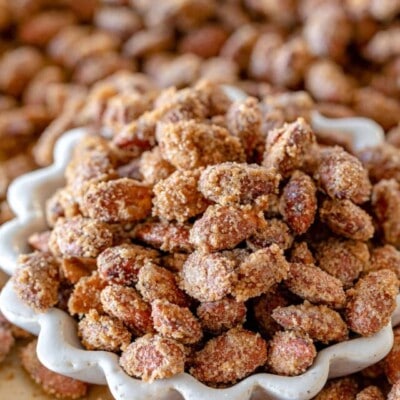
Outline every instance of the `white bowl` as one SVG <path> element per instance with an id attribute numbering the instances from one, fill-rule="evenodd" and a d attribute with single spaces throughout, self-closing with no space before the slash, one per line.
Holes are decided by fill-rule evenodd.
<path id="1" fill-rule="evenodd" d="M 36 313 L 19 300 L 10 281 L 0 295 L 0 309 L 11 322 L 39 336 L 38 355 L 43 364 L 52 370 L 65 375 L 95 384 L 107 384 L 116 400 L 174 399 L 183 398 L 187 400 L 218 399 L 241 400 L 266 398 L 280 400 L 307 400 L 315 396 L 322 388 L 328 378 L 338 377 L 356 372 L 380 360 L 390 351 L 393 341 L 392 326 L 388 325 L 377 334 L 368 338 L 360 338 L 330 346 L 320 351 L 312 367 L 305 373 L 296 377 L 284 377 L 263 373 L 256 374 L 227 389 L 215 389 L 207 387 L 188 374 L 183 373 L 170 379 L 159 381 L 149 384 L 130 377 L 123 372 L 118 363 L 118 357 L 114 354 L 101 351 L 87 351 L 82 348 L 76 335 L 76 322 L 64 312 L 57 309 L 52 309 L 43 314 Z M 55 161 L 52 166 L 25 175 L 14 181 L 9 190 L 8 199 L 11 207 L 16 215 L 15 219 L 3 225 L 0 229 L 0 265 L 10 275 L 14 272 L 18 255 L 28 251 L 27 238 L 33 232 L 46 229 L 44 214 L 45 199 L 64 184 L 63 172 L 70 158 L 73 147 L 85 131 L 81 129 L 75 129 L 65 134 L 58 142 L 55 149 Z M 354 137 L 357 148 L 378 143 L 383 140 L 383 133 L 380 127 L 366 119 L 349 119 L 331 120 L 314 114 L 314 126 L 319 129 L 326 129 L 346 132 Z M 398 306 L 392 318 L 393 325 L 400 323 L 400 300 L 398 296 Z"/>

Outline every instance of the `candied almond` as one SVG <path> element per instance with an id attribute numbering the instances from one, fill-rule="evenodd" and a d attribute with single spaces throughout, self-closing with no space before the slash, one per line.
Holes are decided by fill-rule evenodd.
<path id="1" fill-rule="evenodd" d="M 203 349 L 195 353 L 190 373 L 197 379 L 208 384 L 233 383 L 247 376 L 257 368 L 265 363 L 267 359 L 267 345 L 260 335 L 241 328 L 233 328 L 225 333 L 208 341 Z"/>
<path id="2" fill-rule="evenodd" d="M 266 143 L 266 149 L 264 155 L 263 165 L 269 168 L 276 168 L 279 173 L 284 177 L 290 175 L 294 170 L 302 167 L 305 161 L 306 156 L 310 150 L 311 146 L 315 143 L 315 136 L 310 127 L 303 118 L 299 118 L 294 122 L 285 124 L 281 127 L 269 132 Z"/>
<path id="3" fill-rule="evenodd" d="M 220 334 L 225 331 L 235 327 L 243 325 L 246 319 L 246 312 L 247 310 L 244 302 L 239 302 L 232 298 L 226 297 L 220 300 L 212 302 L 204 302 L 199 305 L 196 312 L 202 327 L 204 330 L 216 335 Z"/>
<path id="4" fill-rule="evenodd" d="M 287 376 L 295 376 L 303 373 L 311 366 L 317 354 L 317 352 L 313 342 L 308 335 L 300 332 L 290 331 L 277 331 L 268 344 L 268 366 L 272 373 Z"/>
<path id="5" fill-rule="evenodd" d="M 299 235 L 305 233 L 314 221 L 317 208 L 316 188 L 312 178 L 300 171 L 295 171 L 292 175 L 289 181 L 285 186 L 280 201 L 280 211 L 285 221 L 296 234 Z"/>
<path id="6" fill-rule="evenodd" d="M 391 315 L 396 306 L 396 299 L 399 289 L 399 282 L 396 275 L 393 271 L 384 269 L 385 270 L 374 271 L 369 273 L 358 281 L 355 286 L 347 291 L 348 301 L 346 307 L 346 318 L 349 328 L 353 331 L 363 336 L 370 336 L 381 330 L 390 320 Z"/>
<path id="7" fill-rule="evenodd" d="M 161 336 L 176 340 L 184 344 L 193 344 L 199 342 L 202 338 L 203 334 L 200 323 L 197 319 L 187 307 L 181 307 L 166 300 L 154 300 L 151 305 L 152 310 L 151 315 L 153 319 L 155 329 Z"/>
<path id="8" fill-rule="evenodd" d="M 2 322 L 3 317 L 1 313 L 0 315 L 0 364 L 4 361 L 11 350 L 15 342 L 14 338 L 12 333 L 11 326 L 7 324 Z"/>
<path id="9" fill-rule="evenodd" d="M 282 249 L 278 245 L 274 244 L 269 247 L 255 251 L 248 256 L 240 265 L 236 270 L 237 280 L 232 292 L 233 296 L 239 301 L 245 301 L 252 297 L 256 297 L 267 292 L 276 284 L 287 278 L 289 270 L 289 264 L 284 257 Z"/>
<path id="10" fill-rule="evenodd" d="M 335 399 L 348 400 L 354 400 L 356 395 L 358 391 L 358 385 L 354 377 L 346 377 L 337 379 L 333 380 L 329 380 L 322 390 L 313 400 L 331 400 Z"/>
<path id="11" fill-rule="evenodd" d="M 66 219 L 62 218 L 58 219 L 50 237 L 50 248 L 53 254 L 57 255 L 61 255 L 65 257 L 83 257 L 92 258 L 96 257 L 104 250 L 113 244 L 113 233 L 108 225 L 102 222 L 77 216 L 70 219 Z"/>
<path id="12" fill-rule="evenodd" d="M 369 180 L 367 171 L 363 167 L 360 161 L 354 156 L 348 153 L 337 145 L 336 147 L 329 147 L 321 150 L 319 154 L 318 166 L 314 174 L 316 180 L 322 189 L 333 199 L 348 199 L 357 204 L 363 203 L 369 199 L 371 191 L 371 184 Z"/>
<path id="13" fill-rule="evenodd" d="M 353 203 L 349 200 L 334 200 L 326 199 L 323 203 L 319 210 L 320 219 L 324 223 L 335 233 L 350 239 L 365 241 L 373 237 L 374 231 L 374 227 L 372 223 L 372 219 L 369 214 L 361 208 Z"/>
<path id="14" fill-rule="evenodd" d="M 151 308 L 149 304 L 144 301 L 140 295 L 134 288 L 120 285 L 113 284 L 104 288 L 101 292 L 100 297 L 101 303 L 105 312 L 111 316 L 123 322 L 125 326 L 131 330 L 136 335 L 140 335 L 154 332 L 153 324 L 151 316 Z"/>
<path id="15" fill-rule="evenodd" d="M 349 288 L 364 270 L 366 270 L 369 263 L 370 256 L 367 244 L 360 241 L 350 240 L 335 238 L 330 238 L 317 244 L 316 249 L 316 259 L 319 267 L 333 276 L 341 280 L 345 288 Z"/>
<path id="16" fill-rule="evenodd" d="M 114 352 L 118 352 L 125 349 L 129 344 L 131 340 L 131 335 L 120 320 L 104 315 L 100 315 L 96 310 L 92 309 L 78 324 L 78 334 L 84 347 L 88 350 L 101 350 Z"/>
<path id="17" fill-rule="evenodd" d="M 40 385 L 47 394 L 59 398 L 77 399 L 87 395 L 88 388 L 88 384 L 56 373 L 46 368 L 39 360 L 36 353 L 37 340 L 33 340 L 21 349 L 20 358 L 21 364 L 35 382 Z"/>
<path id="18" fill-rule="evenodd" d="M 158 335 L 148 334 L 137 339 L 124 350 L 120 359 L 120 364 L 127 374 L 134 377 L 139 378 L 146 382 L 151 382 L 157 379 L 163 379 L 168 378 L 180 373 L 184 372 L 185 356 L 185 351 L 183 345 L 172 339 L 162 337 Z"/>
<path id="19" fill-rule="evenodd" d="M 70 296 L 68 302 L 68 310 L 71 315 L 80 315 L 87 314 L 92 308 L 102 313 L 103 311 L 100 298 L 101 291 L 106 287 L 107 283 L 103 280 L 102 280 L 97 271 L 94 271 L 89 277 L 83 276 L 75 285 L 73 291 Z"/>
<path id="20" fill-rule="evenodd" d="M 315 259 L 313 254 L 310 250 L 307 244 L 307 242 L 297 242 L 293 244 L 293 245 L 290 257 L 290 262 L 294 263 L 309 264 L 315 264 Z"/>
<path id="21" fill-rule="evenodd" d="M 391 384 L 395 384 L 396 382 L 400 381 L 400 362 L 399 364 L 400 358 L 400 329 L 396 327 L 393 331 L 394 337 L 394 342 L 392 348 L 387 356 L 384 358 L 383 363 L 384 372 L 388 380 Z"/>
<path id="22" fill-rule="evenodd" d="M 333 341 L 339 342 L 348 339 L 348 331 L 346 323 L 344 322 L 339 313 L 324 305 L 313 305 L 307 301 L 300 305 L 280 306 L 274 309 L 272 313 L 272 318 L 281 325 L 284 329 L 298 331 L 306 333 L 314 340 L 326 343 Z"/>
<path id="23" fill-rule="evenodd" d="M 228 161 L 232 161 L 239 162 L 244 161 L 244 152 L 241 144 L 238 138 L 231 136 L 226 129 L 216 125 L 210 125 L 190 120 L 188 121 L 179 121 L 175 123 L 163 123 L 158 125 L 156 134 L 162 156 L 174 166 L 179 169 L 193 169 L 198 167 L 216 164 Z"/>
<path id="24" fill-rule="evenodd" d="M 72 257 L 68 258 L 63 258 L 61 262 L 60 269 L 62 275 L 66 280 L 72 284 L 76 284 L 80 279 L 85 276 L 89 276 L 96 268 L 96 260 L 93 258 Z"/>
<path id="25" fill-rule="evenodd" d="M 227 206 L 213 205 L 208 207 L 202 217 L 195 222 L 190 232 L 190 242 L 198 249 L 210 252 L 233 248 L 241 242 L 251 236 L 256 230 L 259 219 L 253 210 L 246 208 L 242 208 L 238 206 Z"/>
<path id="26" fill-rule="evenodd" d="M 160 148 L 157 146 L 152 149 L 152 150 L 144 152 L 140 157 L 139 166 L 139 170 L 144 179 L 145 182 L 153 185 L 159 181 L 165 179 L 173 173 L 175 169 L 170 163 L 162 158 Z"/>
<path id="27" fill-rule="evenodd" d="M 28 241 L 29 245 L 35 250 L 42 252 L 49 253 L 50 251 L 49 246 L 49 242 L 51 231 L 47 230 L 49 231 L 37 232 L 36 232 L 29 236 Z"/>
<path id="28" fill-rule="evenodd" d="M 163 219 L 170 220 L 176 220 L 179 222 L 183 222 L 199 214 L 203 213 L 209 204 L 197 187 L 202 172 L 199 168 L 195 170 L 179 170 L 174 172 L 168 177 L 156 183 L 153 189 L 154 194 L 153 203 L 153 216 L 157 216 Z"/>
<path id="29" fill-rule="evenodd" d="M 300 297 L 313 303 L 324 304 L 336 308 L 343 308 L 346 302 L 346 298 L 341 281 L 315 266 L 311 264 L 306 264 L 292 263 L 290 266 L 288 277 L 284 282 L 289 290 Z"/>
<path id="30" fill-rule="evenodd" d="M 124 223 L 135 222 L 145 218 L 150 214 L 152 205 L 152 193 L 151 188 L 137 181 L 127 178 L 120 178 L 120 179 L 103 182 L 92 183 L 85 192 L 82 201 L 81 208 L 83 215 L 99 221 L 110 223 Z"/>
<path id="31" fill-rule="evenodd" d="M 189 253 L 193 251 L 193 246 L 189 240 L 191 226 L 174 222 L 158 221 L 152 221 L 150 220 L 137 225 L 132 232 L 133 237 L 137 240 L 160 250 L 172 253 L 177 252 L 185 252 Z"/>
<path id="32" fill-rule="evenodd" d="M 226 162 L 217 165 L 209 166 L 201 173 L 199 184 L 199 189 L 207 199 L 211 200 L 221 205 L 238 204 L 245 204 L 252 203 L 257 197 L 277 192 L 280 179 L 280 175 L 273 169 L 269 170 L 267 168 L 253 164 L 242 164 L 230 162 Z"/>
<path id="33" fill-rule="evenodd" d="M 400 253 L 393 245 L 386 244 L 386 245 L 372 249 L 370 262 L 367 267 L 365 271 L 375 271 L 385 269 L 389 269 L 396 273 L 397 276 L 400 280 Z"/>
<path id="34" fill-rule="evenodd" d="M 382 392 L 377 386 L 372 386 L 372 385 L 365 388 L 357 394 L 355 400 L 385 400 L 385 398 Z"/>
<path id="35" fill-rule="evenodd" d="M 15 291 L 18 297 L 26 304 L 38 312 L 44 312 L 56 304 L 58 299 L 58 290 L 60 282 L 59 267 L 56 259 L 47 253 L 36 252 L 19 256 L 15 273 L 12 279 Z"/>
<path id="36" fill-rule="evenodd" d="M 149 261 L 157 262 L 159 258 L 159 253 L 155 250 L 132 244 L 123 244 L 118 246 L 110 247 L 103 251 L 97 258 L 97 265 L 100 277 L 106 281 L 112 283 L 130 286 L 137 282 L 137 276 L 140 269 L 142 267 Z"/>
<path id="37" fill-rule="evenodd" d="M 234 284 L 237 279 L 235 269 L 237 265 L 237 261 L 228 257 L 222 253 L 216 253 L 208 254 L 196 251 L 189 255 L 180 272 L 180 287 L 188 294 L 192 297 L 202 302 L 216 301 L 221 300 L 232 291 Z"/>
<path id="38" fill-rule="evenodd" d="M 161 264 L 168 269 L 173 272 L 179 272 L 183 269 L 183 265 L 186 261 L 188 257 L 188 254 L 182 253 L 171 253 L 173 254 L 169 254 L 162 257 Z"/>
<path id="39" fill-rule="evenodd" d="M 136 287 L 144 299 L 146 301 L 151 302 L 158 299 L 164 299 L 174 304 L 181 306 L 187 306 L 188 300 L 185 294 L 178 288 L 175 275 L 170 271 L 156 265 L 151 262 L 147 262 L 139 271 L 138 276 L 138 282 Z"/>
<path id="40" fill-rule="evenodd" d="M 392 387 L 389 393 L 388 392 L 387 400 L 398 400 L 400 397 L 400 381 L 397 381 Z"/>

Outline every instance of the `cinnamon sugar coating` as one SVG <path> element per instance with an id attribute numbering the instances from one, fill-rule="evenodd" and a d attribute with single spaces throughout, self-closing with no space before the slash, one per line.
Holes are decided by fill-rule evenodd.
<path id="1" fill-rule="evenodd" d="M 136 283 L 138 279 L 137 275 L 141 267 L 145 265 L 147 261 L 152 261 L 157 263 L 159 259 L 159 253 L 155 250 L 132 244 L 122 244 L 122 245 L 110 247 L 103 251 L 97 258 L 97 265 L 100 277 L 107 282 L 130 286 Z"/>
<path id="2" fill-rule="evenodd" d="M 56 304 L 58 299 L 58 291 L 60 280 L 58 265 L 56 259 L 47 253 L 36 252 L 19 256 L 17 267 L 12 279 L 15 292 L 20 299 L 29 306 L 38 312 L 44 312 Z"/>
<path id="3" fill-rule="evenodd" d="M 108 247 L 112 246 L 113 242 L 113 234 L 110 227 L 103 222 L 77 216 L 70 219 L 58 219 L 50 237 L 50 248 L 53 254 L 57 256 L 61 255 L 68 257 L 95 257 Z"/>
<path id="4" fill-rule="evenodd" d="M 282 326 L 285 330 L 293 330 L 305 333 L 314 340 L 326 343 L 333 341 L 338 342 L 348 339 L 348 330 L 346 324 L 339 313 L 324 305 L 314 305 L 306 301 L 302 304 L 275 308 L 272 313 L 272 318 Z"/>
<path id="5" fill-rule="evenodd" d="M 245 204 L 252 203 L 257 197 L 277 192 L 280 179 L 279 173 L 272 169 L 269 170 L 263 167 L 253 164 L 243 164 L 229 162 L 207 167 L 201 174 L 199 185 L 199 189 L 207 199 L 211 200 L 221 205 L 238 204 Z"/>
<path id="6" fill-rule="evenodd" d="M 336 399 L 349 400 L 354 400 L 355 397 L 358 391 L 358 385 L 354 377 L 345 377 L 341 378 L 328 381 L 328 382 L 322 390 L 313 400 L 332 400 Z"/>
<path id="7" fill-rule="evenodd" d="M 389 322 L 396 305 L 396 299 L 399 289 L 399 282 L 396 275 L 393 271 L 384 269 L 384 270 L 370 272 L 364 277 L 359 280 L 353 288 L 347 291 L 348 302 L 346 306 L 346 318 L 349 328 L 353 331 L 363 336 L 370 336 L 376 333 L 380 330 Z"/>
<path id="8" fill-rule="evenodd" d="M 202 217 L 195 222 L 190 232 L 190 242 L 198 249 L 209 252 L 227 249 L 231 249 L 250 236 L 257 230 L 258 218 L 254 211 L 248 208 L 242 208 L 238 206 L 227 206 L 213 205 L 208 207 Z"/>
<path id="9" fill-rule="evenodd" d="M 160 148 L 157 146 L 150 151 L 147 151 L 142 154 L 140 158 L 139 165 L 139 170 L 144 179 L 145 182 L 153 185 L 159 181 L 165 179 L 173 173 L 175 169 L 170 163 L 162 158 Z"/>
<path id="10" fill-rule="evenodd" d="M 294 263 L 309 264 L 315 264 L 316 262 L 313 254 L 310 250 L 307 244 L 307 242 L 297 242 L 293 244 L 293 245 L 290 258 L 290 262 Z"/>
<path id="11" fill-rule="evenodd" d="M 316 188 L 312 178 L 300 171 L 295 171 L 292 175 L 289 181 L 284 188 L 283 193 L 280 199 L 280 211 L 284 219 L 293 231 L 298 235 L 305 233 L 314 221 L 317 208 Z"/>
<path id="12" fill-rule="evenodd" d="M 224 128 L 214 125 L 209 125 L 191 120 L 187 121 L 179 121 L 176 123 L 162 123 L 157 128 L 157 138 L 163 158 L 179 169 L 192 169 L 204 166 L 216 164 L 223 162 L 230 161 L 240 162 L 244 161 L 244 151 L 238 138 L 229 135 L 229 132 Z"/>
<path id="13" fill-rule="evenodd" d="M 101 350 L 114 352 L 118 352 L 125 349 L 129 344 L 131 340 L 131 335 L 120 320 L 115 318 L 99 314 L 96 310 L 92 309 L 78 324 L 78 334 L 84 347 L 89 350 Z"/>
<path id="14" fill-rule="evenodd" d="M 263 165 L 269 168 L 275 168 L 283 177 L 287 177 L 296 169 L 301 168 L 305 161 L 306 156 L 315 141 L 315 136 L 311 129 L 302 117 L 294 122 L 287 124 L 270 132 L 267 137 L 265 153 L 264 154 Z"/>
<path id="15" fill-rule="evenodd" d="M 197 308 L 196 313 L 203 329 L 216 335 L 220 334 L 225 331 L 235 327 L 243 325 L 246 319 L 246 312 L 247 310 L 244 302 L 239 302 L 232 298 L 228 297 L 214 302 L 202 302 Z"/>
<path id="16" fill-rule="evenodd" d="M 81 208 L 83 215 L 99 221 L 110 223 L 123 223 L 134 222 L 145 218 L 150 214 L 152 205 L 151 203 L 152 193 L 150 188 L 132 179 L 124 178 L 119 179 L 106 182 L 97 182 L 90 185 L 85 192 L 82 201 Z"/>
<path id="17" fill-rule="evenodd" d="M 151 308 L 149 304 L 145 302 L 137 291 L 131 287 L 114 284 L 106 287 L 101 291 L 100 298 L 103 309 L 109 315 L 119 320 L 137 336 L 154 332 L 153 323 L 151 316 Z"/>
<path id="18" fill-rule="evenodd" d="M 87 395 L 88 389 L 88 384 L 56 373 L 46 368 L 39 360 L 36 353 L 37 340 L 33 340 L 21 349 L 20 358 L 22 366 L 33 380 L 49 395 L 59 399 L 77 399 Z"/>
<path id="19" fill-rule="evenodd" d="M 197 319 L 187 307 L 181 307 L 166 300 L 154 300 L 151 305 L 152 310 L 151 314 L 154 322 L 154 328 L 163 337 L 174 339 L 184 344 L 193 344 L 199 342 L 203 335 L 200 323 Z"/>
<path id="20" fill-rule="evenodd" d="M 222 299 L 227 295 L 232 292 L 234 284 L 238 278 L 235 270 L 237 263 L 235 259 L 230 259 L 222 253 L 218 253 L 206 254 L 195 250 L 188 258 L 184 264 L 180 274 L 180 287 L 190 296 L 202 302 L 217 301 Z"/>
<path id="21" fill-rule="evenodd" d="M 180 373 L 184 372 L 185 354 L 183 345 L 172 339 L 164 338 L 158 335 L 148 334 L 137 339 L 126 348 L 122 354 L 120 361 L 121 366 L 127 374 L 133 377 L 140 378 L 146 382 L 151 382 L 157 379 L 163 379 L 168 378 Z"/>
<path id="22" fill-rule="evenodd" d="M 181 291 L 177 285 L 177 278 L 173 273 L 166 269 L 158 266 L 148 261 L 140 270 L 138 276 L 138 282 L 136 287 L 146 302 L 151 302 L 158 299 L 165 299 L 172 303 L 182 306 L 187 306 L 188 299 L 185 294 Z"/>
<path id="23" fill-rule="evenodd" d="M 278 331 L 268 344 L 268 362 L 267 364 L 272 373 L 287 376 L 294 376 L 299 375 L 306 371 L 308 367 L 312 365 L 317 353 L 313 342 L 308 335 L 300 332 L 288 331 Z"/>
<path id="24" fill-rule="evenodd" d="M 342 282 L 345 288 L 352 287 L 353 283 L 360 275 L 364 271 L 368 268 L 370 256 L 367 244 L 360 241 L 350 240 L 335 238 L 328 238 L 330 239 L 320 242 L 316 247 L 316 259 L 320 268 L 337 278 Z"/>
<path id="25" fill-rule="evenodd" d="M 368 271 L 375 271 L 385 269 L 389 269 L 395 272 L 396 276 L 400 279 L 400 253 L 393 245 L 386 244 L 386 245 L 379 247 L 374 248 L 371 253 L 371 259 L 366 269 Z"/>
<path id="26" fill-rule="evenodd" d="M 171 253 L 178 252 L 185 252 L 189 253 L 193 251 L 193 245 L 190 243 L 189 238 L 191 226 L 187 224 L 182 224 L 174 222 L 154 221 L 150 220 L 136 226 L 132 234 L 134 238 L 157 249 Z"/>
<path id="27" fill-rule="evenodd" d="M 101 313 L 103 313 L 100 296 L 102 290 L 106 287 L 107 283 L 99 275 L 97 271 L 94 271 L 89 277 L 84 276 L 76 283 L 68 301 L 68 310 L 71 315 L 82 315 L 87 314 L 90 310 L 94 309 Z"/>
<path id="28" fill-rule="evenodd" d="M 368 213 L 358 206 L 346 199 L 347 200 L 325 200 L 319 210 L 319 213 L 321 221 L 327 224 L 330 229 L 335 233 L 350 239 L 365 241 L 373 237 L 374 231 L 374 227 L 372 223 L 372 219 Z"/>
<path id="29" fill-rule="evenodd" d="M 346 298 L 341 281 L 315 266 L 310 264 L 304 264 L 292 263 L 289 270 L 288 277 L 284 282 L 288 289 L 300 297 L 313 303 L 326 305 L 335 308 L 343 308 L 346 303 Z"/>
<path id="30" fill-rule="evenodd" d="M 252 297 L 256 297 L 267 292 L 276 284 L 287 278 L 289 270 L 289 264 L 286 260 L 281 249 L 275 244 L 269 247 L 256 251 L 245 258 L 236 271 L 237 275 L 237 282 L 234 287 L 232 294 L 239 301 L 245 301 Z"/>
<path id="31" fill-rule="evenodd" d="M 201 192 L 197 189 L 202 169 L 182 171 L 175 171 L 167 178 L 159 181 L 153 188 L 154 195 L 153 202 L 153 215 L 167 220 L 176 220 L 179 222 L 184 222 L 188 219 L 204 212 L 209 203 L 203 196 Z"/>
<path id="32" fill-rule="evenodd" d="M 190 372 L 194 377 L 202 382 L 210 384 L 229 383 L 233 383 L 247 376 L 257 368 L 265 363 L 267 358 L 267 348 L 266 343 L 259 335 L 241 328 L 234 328 L 219 336 L 208 341 L 204 348 L 195 354 Z"/>
<path id="33" fill-rule="evenodd" d="M 363 203 L 369 199 L 371 191 L 371 185 L 366 171 L 359 160 L 339 147 L 329 147 L 320 151 L 319 158 L 319 162 L 316 170 L 314 176 L 321 188 L 333 199 L 348 199 L 357 204 Z"/>

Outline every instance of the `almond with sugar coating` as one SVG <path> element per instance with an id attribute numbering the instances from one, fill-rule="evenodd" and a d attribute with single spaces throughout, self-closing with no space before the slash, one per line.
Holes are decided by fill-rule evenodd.
<path id="1" fill-rule="evenodd" d="M 207 199 L 211 200 L 221 205 L 238 204 L 245 204 L 252 203 L 257 197 L 277 192 L 280 179 L 280 175 L 275 170 L 256 165 L 242 164 L 229 162 L 219 164 L 207 167 L 202 173 L 199 183 L 199 189 Z"/>
<path id="2" fill-rule="evenodd" d="M 306 301 L 300 305 L 293 305 L 285 307 L 278 307 L 273 310 L 272 317 L 285 329 L 298 331 L 306 333 L 314 340 L 324 343 L 328 343 L 333 341 L 338 342 L 348 339 L 348 330 L 346 325 L 339 313 L 323 305 L 314 305 Z"/>
<path id="3" fill-rule="evenodd" d="M 372 386 L 372 385 L 367 387 L 358 393 L 355 400 L 385 400 L 385 398 L 382 392 L 377 386 Z"/>
<path id="4" fill-rule="evenodd" d="M 394 337 L 394 341 L 393 346 L 391 350 L 388 355 L 384 358 L 383 362 L 384 372 L 388 380 L 391 384 L 395 384 L 396 382 L 400 381 L 400 328 L 395 328 L 393 331 Z"/>
<path id="5" fill-rule="evenodd" d="M 265 363 L 267 359 L 267 345 L 260 335 L 241 328 L 234 328 L 219 336 L 208 341 L 204 348 L 195 354 L 190 372 L 194 377 L 202 382 L 209 384 L 233 383 L 247 376 L 257 368 Z"/>
<path id="6" fill-rule="evenodd" d="M 157 379 L 163 379 L 168 378 L 180 373 L 184 372 L 185 356 L 184 346 L 172 339 L 164 338 L 158 335 L 148 334 L 137 339 L 126 348 L 120 359 L 120 364 L 127 374 L 133 377 L 140 378 L 146 382 L 151 382 Z"/>
<path id="7" fill-rule="evenodd" d="M 363 203 L 369 199 L 371 191 L 371 184 L 368 177 L 368 172 L 363 167 L 360 161 L 355 157 L 344 150 L 340 147 L 329 147 L 320 151 L 319 156 L 318 165 L 314 174 L 315 178 L 320 186 L 331 198 L 344 199 L 348 199 L 357 204 Z"/>
<path id="8" fill-rule="evenodd" d="M 37 312 L 44 312 L 57 303 L 58 299 L 58 290 L 60 282 L 59 267 L 56 259 L 47 253 L 36 252 L 19 256 L 15 273 L 12 279 L 15 292 L 22 301 Z"/>
<path id="9" fill-rule="evenodd" d="M 259 219 L 253 210 L 246 208 L 242 208 L 238 206 L 227 206 L 213 205 L 208 207 L 202 217 L 195 222 L 190 232 L 190 241 L 196 248 L 206 252 L 210 252 L 233 248 L 241 242 L 251 236 L 255 231 L 257 227 Z"/>
<path id="10" fill-rule="evenodd" d="M 390 320 L 391 315 L 396 307 L 396 299 L 399 289 L 399 282 L 394 271 L 384 269 L 379 271 L 374 271 L 361 278 L 353 288 L 347 291 L 348 301 L 346 308 L 346 318 L 349 328 L 353 331 L 363 336 L 370 336 L 380 331 Z"/>
<path id="11" fill-rule="evenodd" d="M 353 203 L 349 200 L 345 199 L 346 200 L 325 200 L 319 210 L 320 219 L 335 233 L 350 239 L 365 241 L 373 237 L 374 229 L 371 216 L 361 208 Z"/>
<path id="12" fill-rule="evenodd" d="M 345 400 L 354 400 L 356 395 L 358 391 L 358 386 L 357 382 L 354 377 L 346 377 L 328 381 L 322 390 L 313 400 L 332 400 L 336 399 Z"/>
<path id="13" fill-rule="evenodd" d="M 336 308 L 341 308 L 345 306 L 346 298 L 341 281 L 315 266 L 310 264 L 291 263 L 290 266 L 288 277 L 285 281 L 285 284 L 289 290 L 304 299 L 317 304 L 324 304 Z"/>
<path id="14" fill-rule="evenodd" d="M 268 366 L 272 373 L 285 376 L 295 376 L 303 373 L 311 366 L 317 354 L 316 349 L 312 341 L 308 335 L 300 332 L 290 331 L 278 331 L 269 343 L 268 348 Z"/>
<path id="15" fill-rule="evenodd" d="M 187 307 L 181 307 L 166 300 L 154 300 L 151 305 L 152 309 L 151 313 L 154 323 L 154 328 L 161 336 L 176 340 L 184 344 L 193 344 L 199 342 L 203 335 L 200 323 Z"/>
<path id="16" fill-rule="evenodd" d="M 289 181 L 284 188 L 283 193 L 280 199 L 280 211 L 284 219 L 293 231 L 298 235 L 305 233 L 314 221 L 317 208 L 316 188 L 312 179 L 304 173 L 300 171 L 295 171 L 292 175 Z"/>
<path id="17" fill-rule="evenodd" d="M 151 188 L 137 181 L 127 178 L 123 178 L 104 182 L 98 182 L 91 184 L 85 192 L 82 202 L 81 208 L 83 215 L 99 221 L 110 223 L 123 223 L 134 222 L 145 218 L 150 214 L 152 205 L 152 193 Z"/>
<path id="18" fill-rule="evenodd" d="M 367 271 L 375 271 L 385 269 L 389 269 L 396 273 L 397 276 L 400 280 L 400 251 L 393 246 L 388 244 L 380 247 L 374 248 L 371 252 L 371 258 L 370 262 L 365 269 Z"/>

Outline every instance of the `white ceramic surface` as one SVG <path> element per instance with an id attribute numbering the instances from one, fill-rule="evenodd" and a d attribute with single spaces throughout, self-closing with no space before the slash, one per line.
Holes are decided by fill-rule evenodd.
<path id="1" fill-rule="evenodd" d="M 16 297 L 10 281 L 0 295 L 0 307 L 5 316 L 15 324 L 39 336 L 38 356 L 47 367 L 57 372 L 92 383 L 101 384 L 108 384 L 113 396 L 118 400 L 178 399 L 183 397 L 188 400 L 216 399 L 245 400 L 250 398 L 284 400 L 308 400 L 318 393 L 328 378 L 341 376 L 358 371 L 374 363 L 384 357 L 392 346 L 393 336 L 390 324 L 375 336 L 368 338 L 361 338 L 330 346 L 319 353 L 313 365 L 305 374 L 295 377 L 283 377 L 262 373 L 253 375 L 234 386 L 226 389 L 212 389 L 202 384 L 186 373 L 173 378 L 148 384 L 127 376 L 118 365 L 118 357 L 110 353 L 83 350 L 76 335 L 76 322 L 65 313 L 57 309 L 53 309 L 43 314 L 36 313 L 25 305 Z M 50 167 L 33 172 L 17 179 L 9 189 L 8 200 L 17 217 L 0 228 L 0 264 L 7 273 L 12 274 L 15 269 L 17 256 L 28 250 L 26 244 L 27 237 L 33 232 L 46 229 L 43 210 L 45 199 L 64 183 L 63 172 L 76 142 L 85 132 L 81 129 L 76 129 L 65 134 L 58 142 L 55 151 L 55 163 Z M 346 119 L 345 123 L 339 120 L 331 120 L 314 115 L 314 121 L 318 129 L 333 129 L 347 132 L 355 138 L 357 146 L 376 144 L 382 139 L 381 130 L 376 124 L 364 119 L 360 120 Z M 400 323 L 400 300 L 392 320 L 393 325 Z M 365 129 L 365 136 L 359 129 Z"/>

